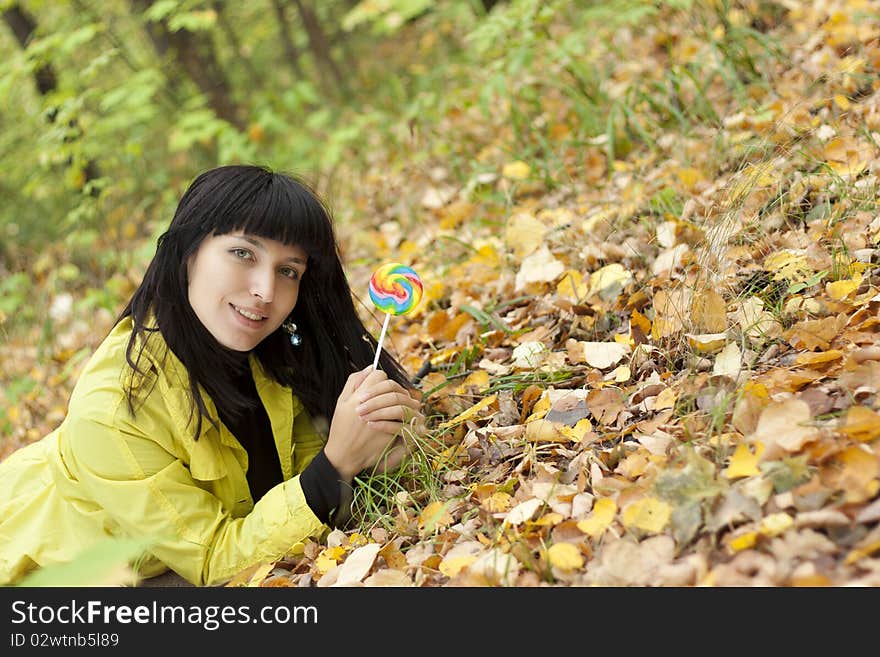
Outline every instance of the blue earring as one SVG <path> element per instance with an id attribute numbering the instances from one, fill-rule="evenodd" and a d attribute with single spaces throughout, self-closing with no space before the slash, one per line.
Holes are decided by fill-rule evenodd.
<path id="1" fill-rule="evenodd" d="M 291 320 L 290 320 L 282 324 L 283 330 L 289 334 L 289 338 L 291 345 L 295 347 L 301 345 L 302 339 L 300 335 L 296 333 L 297 329 L 297 325 Z"/>

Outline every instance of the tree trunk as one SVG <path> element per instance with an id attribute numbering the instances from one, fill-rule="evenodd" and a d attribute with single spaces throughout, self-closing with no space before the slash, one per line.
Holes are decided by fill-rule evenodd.
<path id="1" fill-rule="evenodd" d="M 284 5 L 278 0 L 272 0 L 272 4 L 274 9 L 279 27 L 279 34 L 287 60 L 293 70 L 296 77 L 301 79 L 305 77 L 299 62 L 299 52 L 291 37 Z"/>
<path id="2" fill-rule="evenodd" d="M 18 4 L 14 3 L 3 11 L 3 19 L 10 28 L 23 51 L 26 49 L 37 28 L 36 19 Z M 57 76 L 51 63 L 43 63 L 34 72 L 34 77 L 39 94 L 44 97 L 57 90 Z M 72 118 L 68 123 L 69 130 L 65 133 L 64 142 L 71 143 L 82 137 L 83 133 L 76 118 Z M 83 168 L 84 184 L 90 181 L 100 177 L 100 170 L 93 160 L 88 160 Z M 58 113 L 58 107 L 50 106 L 47 110 L 47 118 L 50 123 L 55 123 Z M 98 190 L 92 189 L 92 195 L 96 195 Z M 68 165 L 72 164 L 72 159 L 68 159 Z"/>
<path id="3" fill-rule="evenodd" d="M 258 88 L 263 86 L 263 78 L 254 67 L 250 59 L 246 54 L 224 10 L 224 3 L 218 0 L 214 0 L 213 7 L 218 17 L 218 23 L 220 27 L 249 76 Z"/>
<path id="4" fill-rule="evenodd" d="M 240 109 L 233 100 L 230 87 L 216 57 L 212 43 L 204 33 L 194 33 L 183 28 L 173 32 L 169 29 L 166 20 L 157 22 L 146 22 L 146 30 L 160 57 L 170 52 L 189 77 L 207 98 L 210 105 L 218 117 L 229 122 L 240 130 L 244 130 L 245 126 Z M 155 0 L 131 0 L 136 10 L 142 14 L 154 4 Z"/>
<path id="5" fill-rule="evenodd" d="M 308 36 L 310 49 L 315 57 L 319 67 L 323 69 L 334 77 L 344 97 L 350 97 L 350 90 L 346 80 L 332 57 L 328 40 L 313 10 L 300 0 L 293 0 L 296 6 Z"/>

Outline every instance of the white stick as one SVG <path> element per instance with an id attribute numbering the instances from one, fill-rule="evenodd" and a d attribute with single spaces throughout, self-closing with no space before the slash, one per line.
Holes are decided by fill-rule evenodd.
<path id="1" fill-rule="evenodd" d="M 375 370 L 377 366 L 379 359 L 383 342 L 389 322 L 390 314 L 386 314 L 385 318 L 378 342 L 375 356 L 374 361 L 372 367 Z"/>

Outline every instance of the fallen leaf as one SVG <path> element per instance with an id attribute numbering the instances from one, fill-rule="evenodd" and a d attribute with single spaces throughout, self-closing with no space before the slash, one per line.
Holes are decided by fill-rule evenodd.
<path id="1" fill-rule="evenodd" d="M 509 218 L 504 236 L 505 243 L 519 261 L 533 253 L 543 245 L 547 226 L 531 214 L 521 212 L 513 215 Z"/>
<path id="2" fill-rule="evenodd" d="M 441 529 L 448 526 L 453 522 L 453 518 L 447 509 L 447 505 L 439 501 L 434 501 L 427 505 L 418 516 L 418 527 L 428 532 L 432 532 L 436 529 Z"/>
<path id="3" fill-rule="evenodd" d="M 565 270 L 564 264 L 553 256 L 545 243 L 535 252 L 523 259 L 520 268 L 515 277 L 515 289 L 522 292 L 530 283 L 547 283 L 556 280 Z"/>
<path id="4" fill-rule="evenodd" d="M 801 400 L 792 398 L 782 401 L 769 403 L 761 412 L 755 432 L 748 437 L 749 442 L 760 442 L 767 448 L 760 460 L 774 460 L 785 454 L 799 451 L 805 444 L 818 438 L 819 434 L 818 429 L 810 425 L 812 421 L 809 405 Z"/>
<path id="5" fill-rule="evenodd" d="M 381 547 L 378 543 L 368 543 L 352 551 L 338 569 L 336 581 L 332 586 L 350 586 L 358 584 L 368 575 L 380 551 Z"/>
<path id="6" fill-rule="evenodd" d="M 628 528 L 636 528 L 651 533 L 659 533 L 665 528 L 669 521 L 672 510 L 671 506 L 665 502 L 651 497 L 647 497 L 629 504 L 622 510 L 621 519 L 624 526 Z"/>
<path id="7" fill-rule="evenodd" d="M 515 506 L 505 517 L 505 523 L 511 525 L 518 525 L 523 523 L 530 519 L 544 503 L 541 499 L 531 498 Z"/>
<path id="8" fill-rule="evenodd" d="M 578 522 L 577 526 L 581 531 L 595 539 L 602 535 L 614 519 L 617 512 L 617 505 L 611 498 L 601 498 L 595 501 L 592 511 L 589 517 Z"/>
<path id="9" fill-rule="evenodd" d="M 584 561 L 583 556 L 578 548 L 574 545 L 570 543 L 556 543 L 547 550 L 547 560 L 550 565 L 563 571 L 572 571 L 582 568 Z"/>
<path id="10" fill-rule="evenodd" d="M 621 265 L 617 263 L 613 263 L 601 268 L 590 275 L 589 290 L 590 295 L 595 294 L 606 301 L 613 301 L 620 295 L 625 287 L 631 282 L 633 278 L 632 274 Z"/>
<path id="11" fill-rule="evenodd" d="M 521 160 L 517 160 L 506 164 L 502 169 L 502 175 L 507 178 L 515 180 L 522 180 L 526 178 L 530 175 L 531 169 L 527 163 Z"/>
<path id="12" fill-rule="evenodd" d="M 701 291 L 694 296 L 692 304 L 692 320 L 696 331 L 702 333 L 717 334 L 725 331 L 727 327 L 726 303 L 721 295 L 713 289 L 707 289 Z"/>
<path id="13" fill-rule="evenodd" d="M 484 410 L 490 407 L 497 400 L 497 395 L 493 394 L 480 400 L 479 402 L 458 415 L 454 418 L 438 425 L 438 429 L 444 429 L 452 427 L 474 418 Z"/>
<path id="14" fill-rule="evenodd" d="M 855 440 L 863 442 L 868 442 L 880 437 L 880 415 L 872 410 L 864 406 L 851 406 L 847 412 L 844 424 L 837 430 Z"/>
<path id="15" fill-rule="evenodd" d="M 730 342 L 716 357 L 713 369 L 713 375 L 718 376 L 725 376 L 735 380 L 738 378 L 742 367 L 742 359 L 740 350 L 738 346 L 735 342 Z"/>
<path id="16" fill-rule="evenodd" d="M 574 364 L 585 363 L 598 369 L 606 369 L 617 364 L 631 352 L 628 346 L 615 342 L 597 342 L 577 341 L 570 339 L 566 342 L 569 360 Z"/>
<path id="17" fill-rule="evenodd" d="M 820 467 L 821 480 L 827 487 L 844 492 L 844 498 L 847 503 L 858 503 L 872 499 L 880 489 L 880 482 L 877 478 L 880 473 L 880 467 L 877 457 L 859 445 L 850 447 L 837 454 L 827 463 Z"/>
<path id="18" fill-rule="evenodd" d="M 760 475 L 760 471 L 757 465 L 764 451 L 764 447 L 762 443 L 756 441 L 752 446 L 742 443 L 738 445 L 734 454 L 731 458 L 730 463 L 724 471 L 725 476 L 730 479 Z"/>
<path id="19" fill-rule="evenodd" d="M 850 279 L 840 280 L 827 283 L 825 289 L 829 297 L 836 300 L 843 300 L 855 292 L 860 287 L 862 280 L 861 274 L 856 274 Z"/>

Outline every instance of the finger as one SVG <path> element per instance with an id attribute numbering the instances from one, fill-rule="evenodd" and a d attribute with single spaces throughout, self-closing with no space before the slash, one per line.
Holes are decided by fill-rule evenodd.
<path id="1" fill-rule="evenodd" d="M 358 390 L 358 396 L 363 400 L 370 397 L 389 392 L 399 392 L 408 396 L 406 388 L 396 381 L 392 379 L 384 378 L 386 379 L 375 380 L 373 379 L 365 380 Z"/>
<path id="2" fill-rule="evenodd" d="M 420 404 L 404 393 L 390 392 L 369 398 L 357 405 L 357 411 L 362 417 L 370 413 L 384 408 L 399 407 L 407 408 L 414 412 L 420 412 L 421 408 Z"/>
<path id="3" fill-rule="evenodd" d="M 401 405 L 395 405 L 393 406 L 388 406 L 373 410 L 360 416 L 361 420 L 366 422 L 391 421 L 399 422 L 402 424 L 407 424 L 413 420 L 421 417 L 421 414 L 417 411 Z"/>
<path id="4" fill-rule="evenodd" d="M 366 376 L 362 379 L 357 387 L 357 392 L 362 393 L 379 384 L 382 382 L 387 380 L 387 374 L 381 370 L 366 370 Z"/>
<path id="5" fill-rule="evenodd" d="M 387 435 L 389 439 L 393 438 L 401 429 L 403 427 L 403 423 L 399 421 L 383 420 L 378 420 L 376 421 L 371 421 L 367 422 L 368 426 L 373 430 Z"/>
<path id="6" fill-rule="evenodd" d="M 354 393 L 364 381 L 370 373 L 370 368 L 366 368 L 349 375 L 341 393 L 340 392 L 340 397 L 347 397 Z"/>

